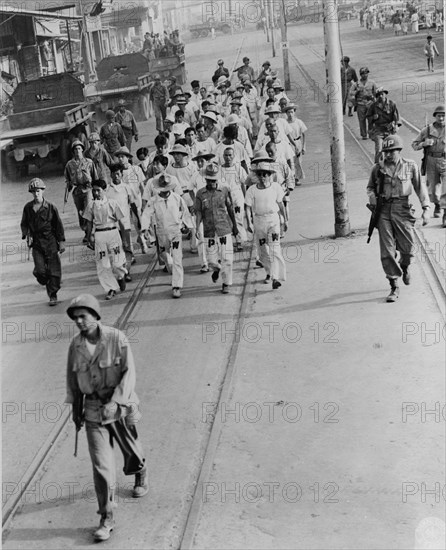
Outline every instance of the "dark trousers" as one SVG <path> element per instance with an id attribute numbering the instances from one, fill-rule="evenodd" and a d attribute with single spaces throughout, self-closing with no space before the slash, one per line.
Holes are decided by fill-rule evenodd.
<path id="1" fill-rule="evenodd" d="M 101 515 L 112 513 L 113 509 L 114 494 L 116 487 L 116 479 L 114 449 L 114 441 L 116 441 L 123 455 L 124 461 L 124 466 L 123 470 L 125 475 L 133 475 L 141 471 L 145 466 L 145 460 L 135 425 L 128 426 L 125 419 L 121 419 L 106 425 L 102 425 L 96 422 L 86 421 L 86 432 L 90 456 L 92 461 L 95 490 Z"/>
<path id="2" fill-rule="evenodd" d="M 87 223 L 86 219 L 82 217 L 82 213 L 84 212 L 86 207 L 88 203 L 92 201 L 92 193 L 90 189 L 86 193 L 80 192 L 76 192 L 78 193 L 73 192 L 73 198 L 76 208 L 78 212 L 78 219 L 80 228 L 85 232 L 87 228 Z"/>
<path id="3" fill-rule="evenodd" d="M 368 137 L 367 124 L 367 120 L 366 116 L 368 109 L 369 108 L 365 105 L 357 105 L 357 113 L 361 137 Z"/>
<path id="4" fill-rule="evenodd" d="M 34 246 L 32 249 L 33 258 L 35 267 L 34 266 L 33 274 L 41 285 L 46 286 L 47 293 L 49 297 L 57 293 L 61 286 L 61 264 L 60 257 L 57 251 L 50 248 L 47 250 L 43 250 Z"/>

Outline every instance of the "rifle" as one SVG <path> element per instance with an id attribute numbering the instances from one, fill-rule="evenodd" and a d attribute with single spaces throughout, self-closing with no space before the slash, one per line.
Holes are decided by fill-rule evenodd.
<path id="1" fill-rule="evenodd" d="M 69 191 L 68 183 L 67 183 L 65 188 L 64 199 L 63 212 L 64 214 L 65 209 L 65 205 L 66 205 L 68 201 Z"/>
<path id="2" fill-rule="evenodd" d="M 83 423 L 84 413 L 84 394 L 79 391 L 78 390 L 75 394 L 73 405 L 72 404 L 73 409 L 72 414 L 73 412 L 73 419 L 76 425 L 75 439 L 75 443 L 74 456 L 77 457 L 78 445 L 78 435 Z"/>
<path id="3" fill-rule="evenodd" d="M 33 243 L 33 240 L 30 234 L 31 233 L 28 233 L 26 239 L 26 241 L 28 249 L 28 261 L 30 261 L 30 251 L 32 247 Z"/>
<path id="4" fill-rule="evenodd" d="M 422 176 L 426 175 L 428 152 L 429 147 L 423 147 L 423 155 L 421 163 L 421 167 L 420 172 Z M 427 136 L 429 139 L 429 126 L 427 123 L 427 112 L 425 115 L 425 125 L 427 128 Z"/>
<path id="5" fill-rule="evenodd" d="M 375 227 L 377 227 L 383 204 L 383 198 L 384 174 L 379 170 L 379 180 L 376 206 L 373 206 L 367 203 L 367 207 L 371 212 L 371 216 L 368 229 L 368 237 L 367 244 L 369 244 Z"/>

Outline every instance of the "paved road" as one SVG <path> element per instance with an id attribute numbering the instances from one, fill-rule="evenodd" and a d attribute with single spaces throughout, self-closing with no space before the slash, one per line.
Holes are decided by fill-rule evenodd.
<path id="1" fill-rule="evenodd" d="M 390 314 L 381 301 L 387 290 L 379 265 L 376 242 L 369 248 L 363 243 L 367 217 L 364 202 L 368 165 L 347 136 L 350 215 L 357 237 L 332 242 L 333 224 L 325 105 L 306 97 L 301 100 L 300 115 L 309 127 L 305 185 L 292 194 L 292 227 L 285 242 L 289 280 L 277 294 L 262 284 L 259 270 L 250 269 L 247 278 L 248 256 L 238 257 L 232 295 L 223 298 L 207 276 L 198 274 L 196 257 L 186 253 L 186 287 L 181 301 L 171 301 L 167 276 L 157 271 L 145 291 L 128 328 L 138 367 L 138 389 L 145 409 L 141 430 L 151 471 L 151 495 L 137 504 L 127 498 L 127 480 L 120 476 L 118 527 L 108 548 L 178 548 L 186 524 L 194 548 L 406 548 L 414 546 L 416 525 L 425 518 L 442 518 L 444 502 L 421 501 L 421 484 L 442 481 L 443 424 L 433 421 L 422 424 L 418 413 L 401 422 L 401 402 L 444 403 L 444 343 L 435 336 L 401 338 L 402 328 L 432 327 L 442 322 L 419 265 L 415 268 L 415 281 Z M 31 276 L 31 264 L 18 252 L 3 256 L 4 389 L 3 400 L 12 403 L 11 415 L 4 419 L 4 482 L 17 482 L 52 427 L 52 417 L 61 409 L 64 395 L 64 362 L 71 327 L 64 314 L 66 302 L 50 314 Z M 29 491 L 5 541 L 5 548 L 50 548 L 91 546 L 91 530 L 96 523 L 88 453 L 82 436 L 79 460 L 72 458 L 73 431 L 70 425 L 33 494 Z M 81 247 L 72 205 L 64 218 L 68 230 L 71 255 L 65 258 L 65 282 L 61 296 L 66 300 L 83 289 L 101 295 L 91 260 Z M 218 414 L 217 441 L 198 491 L 208 491 L 187 524 L 187 517 L 209 432 L 208 416 L 202 416 L 217 399 L 227 365 L 232 365 L 234 378 L 227 395 L 227 410 L 240 411 L 232 423 Z M 187 47 L 189 78 L 205 78 L 223 49 L 229 60 L 240 43 L 236 34 L 228 52 L 227 37 L 193 42 Z M 4 184 L 2 242 L 4 252 L 6 243 L 18 243 L 17 221 L 27 194 L 23 184 Z M 271 55 L 261 33 L 249 33 L 244 48 L 256 66 Z M 297 48 L 297 37 L 314 38 L 319 26 L 309 25 L 290 28 L 291 46 Z M 305 416 L 299 424 L 283 420 L 284 408 L 293 416 L 289 403 L 299 403 Z M 242 335 L 235 360 L 229 352 L 241 306 Z M 104 305 L 104 322 L 116 320 L 126 300 Z M 48 193 L 61 206 L 63 191 L 61 178 L 51 177 Z M 289 482 L 300 484 L 304 494 L 296 509 L 292 487 L 287 501 L 281 490 Z M 264 492 L 258 500 L 254 491 L 279 482 L 279 498 L 271 501 Z M 322 70 L 303 47 L 297 53 L 310 71 Z M 402 506 L 401 485 L 414 482 L 407 506 Z M 280 417 L 278 422 L 267 421 L 266 401 Z M 356 37 L 355 21 L 346 25 L 346 40 Z M 235 490 L 239 482 L 239 503 L 229 492 L 223 501 L 222 489 Z M 296 347 L 296 334 L 282 332 L 285 326 L 303 330 Z M 150 259 L 139 255 L 137 268 L 140 275 Z M 250 422 L 248 416 L 258 414 L 257 404 L 264 414 L 262 421 Z M 269 328 L 273 322 L 280 329 L 271 343 Z M 380 56 L 380 42 L 368 37 Z M 143 134 L 154 135 L 150 121 Z M 22 416 L 37 404 L 37 414 Z M 293 69 L 293 80 L 301 82 L 301 75 Z M 321 507 L 315 499 L 318 482 Z M 406 69 L 394 65 L 395 74 Z"/>

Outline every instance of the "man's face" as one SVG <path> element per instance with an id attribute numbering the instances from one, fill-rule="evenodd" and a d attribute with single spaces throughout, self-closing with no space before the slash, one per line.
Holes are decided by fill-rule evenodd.
<path id="1" fill-rule="evenodd" d="M 366 72 L 364 72 L 360 74 L 360 79 L 364 81 L 367 79 L 368 75 L 368 73 Z"/>
<path id="2" fill-rule="evenodd" d="M 290 120 L 294 120 L 295 116 L 295 109 L 291 109 L 291 108 L 286 111 L 288 119 Z"/>
<path id="3" fill-rule="evenodd" d="M 283 111 L 287 104 L 287 100 L 285 98 L 281 98 L 279 102 L 279 105 L 282 111 Z"/>
<path id="4" fill-rule="evenodd" d="M 179 153 L 173 153 L 173 155 L 174 161 L 177 166 L 180 165 L 182 165 L 185 159 L 185 157 L 183 154 Z"/>
<path id="5" fill-rule="evenodd" d="M 377 101 L 382 102 L 382 103 L 386 102 L 387 98 L 387 94 L 384 92 L 380 92 L 377 97 Z"/>
<path id="6" fill-rule="evenodd" d="M 275 97 L 275 90 L 272 88 L 268 88 L 267 91 L 267 95 L 268 99 L 274 99 Z"/>
<path id="7" fill-rule="evenodd" d="M 39 204 L 43 202 L 44 189 L 35 189 L 30 192 L 32 193 L 34 200 L 34 202 Z"/>
<path id="8" fill-rule="evenodd" d="M 240 110 L 240 106 L 238 104 L 235 104 L 231 105 L 231 113 L 235 114 L 239 114 Z"/>
<path id="9" fill-rule="evenodd" d="M 401 151 L 399 150 L 391 150 L 389 151 L 385 151 L 383 152 L 384 158 L 384 162 L 387 163 L 396 163 L 400 157 L 401 155 Z"/>
<path id="10" fill-rule="evenodd" d="M 209 189 L 216 189 L 218 184 L 217 180 L 206 179 L 206 187 Z"/>
<path id="11" fill-rule="evenodd" d="M 98 325 L 98 321 L 95 315 L 89 310 L 85 308 L 75 308 L 72 314 L 73 319 L 76 325 L 80 332 L 84 335 L 93 334 L 96 330 Z"/>
<path id="12" fill-rule="evenodd" d="M 225 166 L 232 166 L 232 165 L 234 158 L 234 151 L 231 149 L 225 149 L 223 156 L 225 164 Z"/>
<path id="13" fill-rule="evenodd" d="M 175 117 L 177 123 L 182 123 L 184 119 L 184 116 L 182 112 L 178 112 Z"/>
<path id="14" fill-rule="evenodd" d="M 76 158 L 78 158 L 82 157 L 83 153 L 83 147 L 79 145 L 78 145 L 73 148 L 73 153 Z"/>
<path id="15" fill-rule="evenodd" d="M 270 137 L 273 141 L 276 141 L 279 135 L 279 131 L 277 127 L 278 126 L 270 126 L 268 130 Z"/>
<path id="16" fill-rule="evenodd" d="M 270 143 L 266 148 L 267 153 L 269 157 L 275 160 L 276 156 L 277 149 L 275 145 Z"/>
<path id="17" fill-rule="evenodd" d="M 163 164 L 159 162 L 155 162 L 153 165 L 153 168 L 156 175 L 161 174 L 163 171 L 164 173 L 165 168 Z"/>
<path id="18" fill-rule="evenodd" d="M 200 93 L 203 99 L 206 98 L 207 92 L 206 88 L 202 87 L 201 89 L 200 87 Z"/>
<path id="19" fill-rule="evenodd" d="M 89 141 L 90 147 L 94 149 L 99 149 L 100 139 L 92 139 L 90 140 Z"/>
<path id="20" fill-rule="evenodd" d="M 165 121 L 164 123 L 165 127 L 165 131 L 167 131 L 169 133 L 173 132 L 172 131 L 172 122 L 170 121 Z"/>
<path id="21" fill-rule="evenodd" d="M 121 165 L 122 166 L 126 168 L 128 167 L 129 163 L 128 157 L 124 154 L 119 154 L 117 157 L 119 162 Z"/>
<path id="22" fill-rule="evenodd" d="M 97 186 L 93 186 L 92 189 L 93 200 L 101 200 L 104 198 L 105 194 L 105 192 L 101 187 Z"/>
<path id="23" fill-rule="evenodd" d="M 435 115 L 435 119 L 438 124 L 442 126 L 446 125 L 445 124 L 445 113 L 438 113 Z"/>
<path id="24" fill-rule="evenodd" d="M 125 112 L 125 107 L 124 105 L 120 105 L 119 108 L 119 112 L 122 114 L 126 113 Z"/>
<path id="25" fill-rule="evenodd" d="M 117 185 L 121 184 L 122 180 L 122 172 L 118 171 L 116 171 L 112 173 L 112 180 L 113 184 Z"/>
<path id="26" fill-rule="evenodd" d="M 197 129 L 197 134 L 199 141 L 204 141 L 206 138 L 207 137 L 206 134 L 204 127 L 199 127 L 201 128 Z"/>
<path id="27" fill-rule="evenodd" d="M 196 141 L 196 135 L 195 131 L 191 131 L 186 134 L 185 138 L 188 144 L 189 145 L 193 145 Z"/>
<path id="28" fill-rule="evenodd" d="M 200 88 L 201 87 L 197 86 L 192 89 L 194 94 L 198 94 L 200 90 Z"/>

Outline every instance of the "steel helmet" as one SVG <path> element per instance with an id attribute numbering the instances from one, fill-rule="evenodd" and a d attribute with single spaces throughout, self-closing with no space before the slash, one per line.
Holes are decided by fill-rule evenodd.
<path id="1" fill-rule="evenodd" d="M 73 319 L 74 310 L 80 308 L 84 308 L 88 310 L 95 315 L 99 321 L 101 318 L 100 306 L 98 301 L 93 295 L 89 294 L 82 294 L 72 300 L 69 307 L 67 309 L 67 313 L 70 318 Z"/>
<path id="2" fill-rule="evenodd" d="M 390 135 L 386 138 L 385 138 L 382 144 L 382 151 L 388 151 L 395 150 L 399 149 L 399 150 L 403 149 L 403 143 L 401 138 L 397 135 Z"/>
<path id="3" fill-rule="evenodd" d="M 28 188 L 29 192 L 32 192 L 33 190 L 40 189 L 44 189 L 47 187 L 46 186 L 42 179 L 38 178 L 34 178 L 29 182 L 29 186 Z"/>
<path id="4" fill-rule="evenodd" d="M 445 114 L 445 106 L 444 104 L 442 105 L 438 105 L 435 109 L 433 115 L 434 117 L 437 114 Z"/>
<path id="5" fill-rule="evenodd" d="M 72 151 L 75 147 L 80 146 L 81 146 L 84 151 L 85 147 L 83 142 L 79 140 L 74 140 L 71 146 Z"/>
<path id="6" fill-rule="evenodd" d="M 361 75 L 362 74 L 365 74 L 370 72 L 368 68 L 369 67 L 361 67 L 359 71 Z"/>

